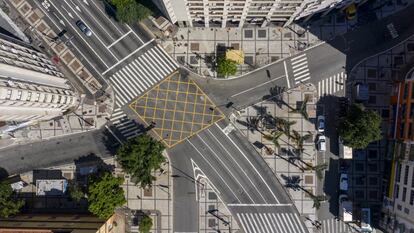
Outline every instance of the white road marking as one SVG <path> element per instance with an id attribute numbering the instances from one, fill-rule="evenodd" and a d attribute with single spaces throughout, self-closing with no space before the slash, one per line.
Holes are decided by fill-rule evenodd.
<path id="1" fill-rule="evenodd" d="M 251 88 L 245 90 L 241 92 L 235 94 L 230 97 L 234 97 L 250 91 L 257 88 L 265 85 L 271 82 L 282 78 L 286 76 L 283 76 L 285 75 L 278 77 L 263 83 Z"/>
<path id="2" fill-rule="evenodd" d="M 133 32 L 134 35 L 138 38 L 140 42 L 144 44 L 143 40 L 134 32 L 136 31 L 132 31 L 134 30 L 128 25 L 126 25 L 129 30 Z"/>
<path id="3" fill-rule="evenodd" d="M 79 32 L 78 29 L 73 26 L 70 22 L 59 9 L 53 3 L 53 1 L 50 1 L 50 2 L 59 14 L 67 21 L 70 26 L 76 33 L 84 42 L 90 49 L 101 61 L 107 68 L 108 66 L 104 61 L 89 44 L 83 37 Z"/>
<path id="4" fill-rule="evenodd" d="M 292 61 L 294 61 L 306 55 L 306 53 L 304 53 L 300 55 L 290 59 Z"/>
<path id="5" fill-rule="evenodd" d="M 207 160 L 204 156 L 194 145 L 190 140 L 186 139 L 186 140 L 197 152 L 209 165 L 212 169 L 227 187 L 236 199 L 240 202 L 240 200 L 230 187 L 225 181 L 223 178 L 214 166 L 213 167 L 209 160 Z"/>
<path id="6" fill-rule="evenodd" d="M 277 203 L 273 204 L 249 204 L 239 203 L 241 204 L 233 203 L 229 203 L 231 204 L 227 204 L 227 206 L 232 207 L 280 207 L 287 206 L 291 206 L 293 205 L 288 203 L 286 204 Z"/>
<path id="7" fill-rule="evenodd" d="M 226 135 L 225 135 L 232 143 L 243 156 L 245 159 L 259 176 L 266 186 L 274 198 L 277 203 L 281 203 L 280 202 L 266 181 L 249 159 L 246 155 L 237 145 L 231 138 L 230 136 Z M 220 128 L 218 124 L 216 122 L 215 125 Z"/>
<path id="8" fill-rule="evenodd" d="M 250 200 L 250 201 L 254 203 L 254 201 L 253 199 L 242 184 L 240 182 L 233 173 L 231 169 L 226 165 L 220 157 L 209 145 L 209 144 L 204 141 L 200 135 L 197 135 L 198 137 L 208 148 L 220 162 L 225 168 L 231 176 L 243 190 L 246 194 Z"/>
<path id="9" fill-rule="evenodd" d="M 283 61 L 285 73 L 285 75 L 287 83 L 288 89 L 290 89 L 290 84 L 289 80 L 287 67 L 286 62 L 287 61 Z"/>
<path id="10" fill-rule="evenodd" d="M 118 65 L 130 57 L 143 48 L 149 44 L 153 41 L 155 40 L 153 39 L 151 39 L 151 40 L 141 46 L 119 61 L 110 67 L 105 71 L 101 74 L 104 75 Z"/>
<path id="11" fill-rule="evenodd" d="M 105 47 L 108 49 L 117 43 L 124 38 L 129 35 L 132 31 L 131 31 L 127 32 L 127 33 L 123 35 L 108 46 Z"/>
<path id="12" fill-rule="evenodd" d="M 267 203 L 264 197 L 260 191 L 256 186 L 244 169 L 243 169 L 237 161 L 227 149 L 218 139 L 210 130 L 211 129 L 207 129 L 207 133 L 208 131 L 213 137 L 220 145 L 232 159 L 237 165 L 238 167 L 243 173 L 249 181 L 254 187 L 259 195 L 260 195 L 264 202 L 265 201 Z M 228 135 L 227 133 L 226 135 Z"/>

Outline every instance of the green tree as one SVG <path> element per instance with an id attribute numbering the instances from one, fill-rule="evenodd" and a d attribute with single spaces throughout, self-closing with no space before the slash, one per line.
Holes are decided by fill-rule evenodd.
<path id="1" fill-rule="evenodd" d="M 78 202 L 83 198 L 85 197 L 85 194 L 81 186 L 77 183 L 73 181 L 69 183 L 68 190 L 70 197 L 74 200 Z"/>
<path id="2" fill-rule="evenodd" d="M 152 15 L 152 11 L 148 8 L 135 0 L 111 0 L 111 2 L 116 8 L 116 16 L 119 21 L 126 23 L 133 23 L 144 20 L 145 19 L 151 15 Z"/>
<path id="3" fill-rule="evenodd" d="M 4 182 L 0 182 L 0 217 L 8 217 L 15 214 L 19 213 L 20 209 L 24 204 L 24 200 L 16 200 L 13 196 L 13 191 L 10 185 Z"/>
<path id="4" fill-rule="evenodd" d="M 219 57 L 217 63 L 217 73 L 221 76 L 235 75 L 237 71 L 237 63 L 234 61 L 227 59 L 224 57 Z"/>
<path id="5" fill-rule="evenodd" d="M 344 145 L 348 146 L 355 149 L 362 149 L 367 147 L 369 143 L 382 139 L 381 132 L 381 123 L 382 119 L 378 113 L 372 110 L 365 109 L 365 107 L 361 104 L 352 104 L 349 109 L 347 114 L 345 118 L 343 118 L 339 126 L 338 132 L 343 141 Z"/>
<path id="6" fill-rule="evenodd" d="M 307 103 L 308 103 L 310 99 L 311 98 L 307 95 L 306 94 L 304 100 L 299 104 L 301 105 L 298 105 L 296 109 L 291 110 L 291 113 L 298 113 L 302 115 L 306 120 L 309 120 L 309 116 L 307 112 Z"/>
<path id="7" fill-rule="evenodd" d="M 165 162 L 165 158 L 163 157 L 162 153 L 165 148 L 161 142 L 157 141 L 148 135 L 144 134 L 130 140 L 119 148 L 116 159 L 122 167 L 127 173 L 131 174 L 133 180 L 136 184 L 140 184 L 142 188 L 150 187 L 155 178 L 152 174 L 156 170 L 160 169 L 162 163 Z"/>
<path id="8" fill-rule="evenodd" d="M 290 137 L 295 144 L 298 151 L 302 153 L 304 150 L 304 142 L 312 138 L 312 134 L 309 132 L 306 134 L 302 136 L 298 131 L 294 130 L 292 130 L 292 135 L 291 133 Z"/>
<path id="9" fill-rule="evenodd" d="M 272 141 L 275 146 L 275 147 L 279 149 L 281 146 L 279 142 L 280 137 L 284 134 L 282 131 L 275 130 L 270 133 L 272 134 L 266 134 L 262 137 L 268 140 Z"/>
<path id="10" fill-rule="evenodd" d="M 153 225 L 153 223 L 152 218 L 147 215 L 144 215 L 142 219 L 140 220 L 139 227 L 139 231 L 142 233 L 149 233 Z"/>
<path id="11" fill-rule="evenodd" d="M 89 178 L 88 195 L 88 201 L 89 203 L 88 210 L 100 218 L 105 219 L 109 218 L 113 214 L 116 207 L 122 206 L 126 202 L 124 194 L 124 190 L 119 186 L 123 184 L 124 179 L 120 177 L 114 177 L 111 173 L 107 172 L 98 176 L 92 176 Z"/>

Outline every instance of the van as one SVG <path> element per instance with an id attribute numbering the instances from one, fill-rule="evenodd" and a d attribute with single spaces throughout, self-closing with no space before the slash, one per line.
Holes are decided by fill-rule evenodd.
<path id="1" fill-rule="evenodd" d="M 347 195 L 345 194 L 341 194 L 339 197 L 339 216 L 342 221 L 347 222 L 352 222 L 353 220 L 353 203 L 350 201 L 349 200 Z"/>
<path id="2" fill-rule="evenodd" d="M 322 152 L 322 151 L 326 151 L 326 137 L 324 135 L 320 135 L 318 138 L 317 145 L 318 150 Z"/>

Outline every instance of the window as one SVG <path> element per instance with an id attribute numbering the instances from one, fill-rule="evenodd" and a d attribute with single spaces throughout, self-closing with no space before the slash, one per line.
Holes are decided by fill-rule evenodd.
<path id="1" fill-rule="evenodd" d="M 36 97 L 34 101 L 37 102 L 39 101 L 40 97 L 40 93 L 36 93 Z"/>
<path id="2" fill-rule="evenodd" d="M 32 92 L 28 92 L 28 94 L 26 100 L 26 101 L 30 101 L 32 94 Z"/>
<path id="3" fill-rule="evenodd" d="M 402 165 L 400 164 L 399 163 L 397 168 L 396 175 L 396 182 L 400 182 L 401 177 L 401 173 Z"/>
<path id="4" fill-rule="evenodd" d="M 405 166 L 404 179 L 404 185 L 407 185 L 408 183 L 409 168 L 409 166 L 407 165 Z"/>
<path id="5" fill-rule="evenodd" d="M 12 90 L 10 89 L 8 89 L 7 92 L 6 99 L 9 100 L 10 99 L 12 94 Z"/>
<path id="6" fill-rule="evenodd" d="M 48 94 L 44 94 L 43 102 L 46 102 L 48 97 Z"/>
<path id="7" fill-rule="evenodd" d="M 414 190 L 411 190 L 410 198 L 409 203 L 410 205 L 414 205 Z"/>
<path id="8" fill-rule="evenodd" d="M 395 185 L 395 198 L 398 199 L 399 197 L 399 185 Z"/>
<path id="9" fill-rule="evenodd" d="M 412 171 L 412 177 L 411 175 L 412 179 L 412 182 L 411 187 L 414 188 L 414 168 Z"/>
<path id="10" fill-rule="evenodd" d="M 407 189 L 406 187 L 403 188 L 402 197 L 402 201 L 405 202 L 406 201 L 406 197 Z"/>
<path id="11" fill-rule="evenodd" d="M 22 95 L 22 91 L 20 90 L 19 89 L 18 94 L 16 99 L 19 100 L 21 99 Z"/>

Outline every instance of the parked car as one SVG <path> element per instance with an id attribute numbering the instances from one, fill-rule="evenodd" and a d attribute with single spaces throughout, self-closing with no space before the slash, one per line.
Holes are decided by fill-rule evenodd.
<path id="1" fill-rule="evenodd" d="M 349 200 L 347 195 L 346 194 L 343 194 L 339 195 L 339 215 L 341 220 L 345 222 L 352 222 L 353 220 L 353 205 L 352 201 Z"/>
<path id="2" fill-rule="evenodd" d="M 326 137 L 323 135 L 319 135 L 317 142 L 317 147 L 319 151 L 326 151 Z"/>
<path id="3" fill-rule="evenodd" d="M 320 114 L 317 118 L 317 126 L 318 132 L 323 133 L 325 129 L 325 117 L 321 115 Z"/>
<path id="4" fill-rule="evenodd" d="M 343 191 L 348 191 L 348 175 L 345 173 L 341 173 L 340 176 L 340 182 L 339 180 L 340 186 L 340 190 Z"/>
<path id="5" fill-rule="evenodd" d="M 80 20 L 79 19 L 76 23 L 76 24 L 81 31 L 87 36 L 90 37 L 92 35 L 92 31 Z"/>

